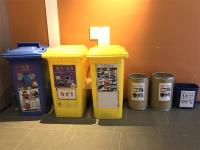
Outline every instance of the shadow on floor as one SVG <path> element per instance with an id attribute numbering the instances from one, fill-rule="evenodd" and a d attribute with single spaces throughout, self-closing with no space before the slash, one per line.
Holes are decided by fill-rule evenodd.
<path id="1" fill-rule="evenodd" d="M 83 116 L 84 117 L 78 118 L 67 118 L 61 117 L 59 118 L 55 116 L 53 108 L 49 113 L 48 113 L 42 116 L 24 116 L 20 115 L 19 111 L 16 107 L 12 106 L 11 106 L 4 110 L 5 111 L 0 112 L 0 122 L 10 122 L 27 121 L 40 121 L 40 123 L 49 124 L 92 124 L 96 123 L 96 119 L 93 116 L 93 114 L 91 110 L 91 106 L 87 106 L 90 107 L 85 110 L 87 110 Z"/>
<path id="2" fill-rule="evenodd" d="M 87 110 L 83 116 L 84 117 L 78 118 L 60 118 L 56 117 L 53 110 L 52 110 L 47 114 L 40 117 L 24 116 L 20 115 L 18 110 L 13 106 L 12 106 L 8 108 L 2 112 L 0 112 L 0 122 L 4 122 L 31 121 L 40 121 L 40 123 L 47 124 L 86 124 L 87 125 L 96 124 L 97 121 L 99 126 L 149 126 L 164 125 L 172 123 L 178 124 L 182 123 L 187 124 L 193 123 L 194 124 L 200 124 L 200 118 L 198 117 L 200 112 L 200 104 L 198 103 L 197 103 L 195 108 L 193 109 L 181 109 L 173 108 L 171 111 L 165 112 L 156 111 L 151 108 L 146 109 L 148 110 L 142 111 L 136 111 L 129 108 L 125 104 L 124 106 L 122 119 L 99 119 L 99 120 L 94 118 L 93 113 L 92 107 L 90 104 L 86 110 Z"/>
<path id="3" fill-rule="evenodd" d="M 184 109 L 174 108 L 174 107 L 169 111 L 157 111 L 151 108 L 148 108 L 144 111 L 137 111 L 129 108 L 125 105 L 124 109 L 123 110 L 123 118 L 121 119 L 100 119 L 98 123 L 99 125 L 104 126 L 156 126 L 160 125 L 179 124 L 190 124 L 199 125 L 200 123 L 200 118 L 198 117 L 200 113 L 200 104 L 198 103 L 196 103 L 196 105 L 194 109 Z"/>
<path id="4" fill-rule="evenodd" d="M 39 122 L 46 124 L 89 124 L 87 125 L 91 124 L 95 124 L 96 123 L 96 119 L 93 116 L 93 114 L 91 110 L 91 106 L 89 106 L 86 110 L 86 111 L 82 117 L 81 118 L 77 118 L 63 117 L 56 117 L 54 111 L 52 111 L 48 114 L 41 117 L 41 121 Z"/>
<path id="5" fill-rule="evenodd" d="M 0 114 L 0 122 L 12 122 L 16 121 L 14 122 L 21 121 L 34 121 L 39 120 L 42 118 L 38 116 L 21 116 L 17 107 L 13 106 L 9 106 L 7 109 L 3 110 Z"/>

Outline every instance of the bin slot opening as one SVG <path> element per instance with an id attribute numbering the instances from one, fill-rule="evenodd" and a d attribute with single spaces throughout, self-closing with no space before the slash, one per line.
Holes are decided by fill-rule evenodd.
<path id="1" fill-rule="evenodd" d="M 31 46 L 40 48 L 40 43 L 36 42 L 19 42 L 21 43 L 17 43 L 17 47 L 27 47 L 27 46 L 31 47 Z"/>

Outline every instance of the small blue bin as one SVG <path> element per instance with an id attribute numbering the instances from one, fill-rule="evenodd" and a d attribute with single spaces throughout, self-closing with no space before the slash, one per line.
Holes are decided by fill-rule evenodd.
<path id="1" fill-rule="evenodd" d="M 173 102 L 176 107 L 181 108 L 194 108 L 196 101 L 198 91 L 199 87 L 198 85 L 191 83 L 176 83 L 174 86 L 174 91 Z"/>
<path id="2" fill-rule="evenodd" d="M 12 77 L 16 93 L 17 101 L 18 104 L 21 111 L 21 114 L 27 116 L 37 116 L 45 114 L 50 108 L 51 105 L 49 80 L 47 71 L 46 66 L 47 64 L 45 60 L 41 58 L 41 54 L 46 51 L 47 47 L 43 46 L 42 45 L 41 47 L 39 43 L 18 43 L 17 48 L 13 49 L 9 49 L 5 51 L 1 56 L 5 58 L 10 62 L 11 70 Z"/>

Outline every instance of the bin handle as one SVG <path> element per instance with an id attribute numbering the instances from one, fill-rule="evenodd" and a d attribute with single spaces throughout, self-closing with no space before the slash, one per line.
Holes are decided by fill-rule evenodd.
<path id="1" fill-rule="evenodd" d="M 33 46 L 39 48 L 40 48 L 40 43 L 38 42 L 19 42 L 18 44 L 17 42 L 17 47 L 22 47 Z"/>
<path id="2" fill-rule="evenodd" d="M 10 48 L 6 50 L 5 49 L 5 53 L 7 53 L 12 50 L 14 49 Z M 3 51 L 3 53 L 4 53 L 4 52 Z"/>
<path id="3" fill-rule="evenodd" d="M 86 77 L 89 78 L 90 69 L 90 65 L 88 65 L 87 68 L 86 73 Z"/>

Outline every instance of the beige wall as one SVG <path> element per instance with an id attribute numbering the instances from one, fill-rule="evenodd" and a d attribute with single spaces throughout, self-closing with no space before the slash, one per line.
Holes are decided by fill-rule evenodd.
<path id="1" fill-rule="evenodd" d="M 7 11 L 6 0 L 0 0 L 0 52 L 10 47 L 11 45 L 10 36 L 9 27 L 8 16 Z M 7 89 L 10 85 L 9 70 L 8 63 L 4 59 L 0 58 L 0 109 L 9 103 L 8 100 L 9 99 L 5 99 L 6 97 L 4 94 Z"/>
<path id="2" fill-rule="evenodd" d="M 181 82 L 194 82 L 200 85 L 200 71 L 199 67 L 200 61 L 199 57 L 200 53 L 200 0 L 82 0 L 58 0 L 58 7 L 60 27 L 60 36 L 62 44 L 84 44 L 90 47 L 96 44 L 95 42 L 89 40 L 89 26 L 100 25 L 107 25 L 111 27 L 111 43 L 123 45 L 128 50 L 130 57 L 126 60 L 125 69 L 125 89 L 127 85 L 127 73 L 138 72 L 149 74 L 158 71 L 164 71 L 172 73 L 176 76 L 176 81 Z M 10 20 L 10 26 L 13 44 L 14 46 L 17 41 L 38 41 L 48 45 L 45 9 L 44 0 L 8 0 L 8 5 Z"/>
<path id="3" fill-rule="evenodd" d="M 33 41 L 39 42 L 44 45 L 48 45 L 48 40 L 47 25 L 46 20 L 45 5 L 45 1 L 43 0 L 7 0 L 8 6 L 8 10 L 10 26 L 10 30 L 12 37 L 12 46 L 16 46 L 17 41 L 18 42 L 28 42 Z"/>

